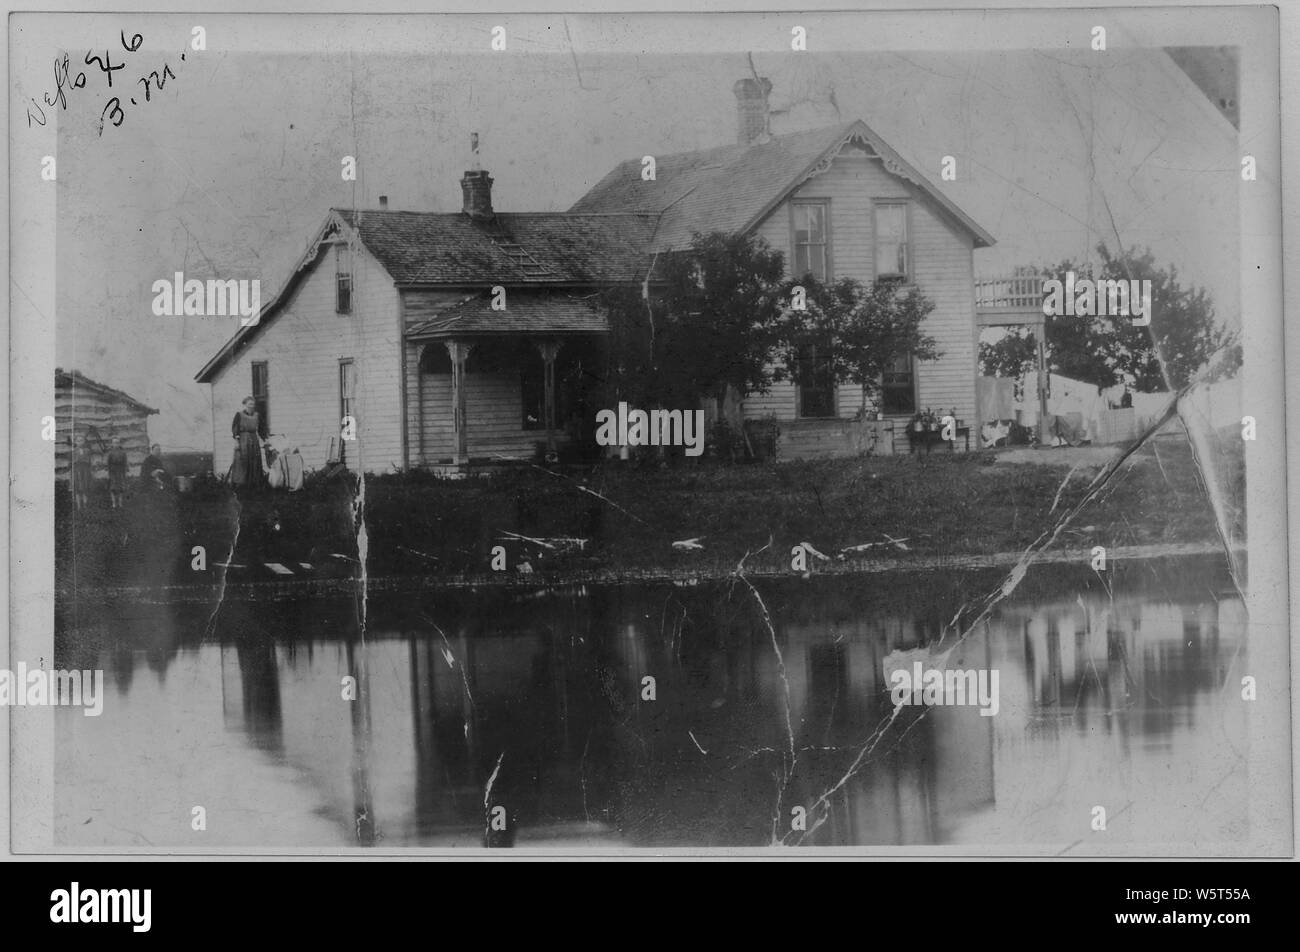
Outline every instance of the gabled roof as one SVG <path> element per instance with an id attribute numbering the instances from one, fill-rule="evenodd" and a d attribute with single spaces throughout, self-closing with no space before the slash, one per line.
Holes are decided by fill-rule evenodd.
<path id="1" fill-rule="evenodd" d="M 653 241 L 654 250 L 680 249 L 689 245 L 692 233 L 713 231 L 744 232 L 756 226 L 796 188 L 849 142 L 859 142 L 891 172 L 914 184 L 974 240 L 975 247 L 991 246 L 996 240 L 861 121 L 783 135 L 748 146 L 736 144 L 699 151 L 655 156 L 655 180 L 642 180 L 640 159 L 625 160 L 569 209 L 571 214 L 618 210 L 663 214 Z"/>
<path id="2" fill-rule="evenodd" d="M 75 387 L 92 391 L 96 393 L 127 404 L 148 415 L 160 413 L 157 409 L 147 406 L 124 392 L 95 381 L 76 370 L 63 371 L 61 367 L 55 369 L 55 389 Z"/>
<path id="3" fill-rule="evenodd" d="M 655 216 L 617 209 L 595 214 L 554 213 L 501 213 L 483 222 L 462 213 L 435 213 L 334 209 L 335 213 L 358 233 L 361 241 L 399 285 L 592 285 L 641 281 L 644 277 L 648 244 Z"/>
<path id="4" fill-rule="evenodd" d="M 454 287 L 493 286 L 570 287 L 642 282 L 650 265 L 649 245 L 656 215 L 636 213 L 501 213 L 486 221 L 478 221 L 461 212 L 435 213 L 380 210 L 332 209 L 283 287 L 263 306 L 257 323 L 241 327 L 195 376 L 197 383 L 211 382 L 225 365 L 254 340 L 275 318 L 316 261 L 323 242 L 337 233 L 345 240 L 358 242 L 376 259 L 399 287 Z"/>
<path id="5" fill-rule="evenodd" d="M 656 157 L 656 179 L 642 181 L 640 158 L 621 163 L 567 212 L 502 213 L 481 221 L 464 214 L 347 209 L 333 209 L 282 289 L 263 307 L 258 323 L 242 327 L 196 375 L 197 382 L 209 382 L 274 319 L 316 259 L 321 243 L 335 232 L 366 247 L 399 287 L 589 287 L 647 281 L 653 252 L 686 248 L 694 232 L 745 232 L 755 227 L 799 185 L 825 167 L 848 143 L 863 148 L 890 172 L 912 183 L 980 247 L 995 244 L 995 239 L 860 120 L 850 123 L 790 134 L 747 146 L 736 144 L 705 150 Z M 520 320 L 558 320 L 553 305 L 537 305 L 532 317 L 521 314 Z M 482 334 L 503 326 L 502 312 L 490 312 L 471 321 L 484 321 Z"/>
<path id="6" fill-rule="evenodd" d="M 480 295 L 452 306 L 435 317 L 410 327 L 407 333 L 409 339 L 434 339 L 450 336 L 472 336 L 502 334 L 548 334 L 603 333 L 608 330 L 607 317 L 597 308 L 593 296 L 580 297 L 556 292 L 530 294 L 508 294 L 505 310 L 491 310 L 491 295 Z"/>

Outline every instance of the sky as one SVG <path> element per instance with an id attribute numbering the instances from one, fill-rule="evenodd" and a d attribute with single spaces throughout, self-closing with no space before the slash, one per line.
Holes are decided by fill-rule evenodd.
<path id="1" fill-rule="evenodd" d="M 151 435 L 170 449 L 210 449 L 209 394 L 192 377 L 237 328 L 237 318 L 155 317 L 151 284 L 180 270 L 189 278 L 260 278 L 265 301 L 283 282 L 331 206 L 377 207 L 381 193 L 393 209 L 458 211 L 470 132 L 480 133 L 482 165 L 495 177 L 493 202 L 498 211 L 564 210 L 622 159 L 727 144 L 736 136 L 734 82 L 755 70 L 771 81 L 774 134 L 861 118 L 999 240 L 975 255 L 976 275 L 1001 273 L 1016 265 L 1095 259 L 1095 244 L 1150 246 L 1160 264 L 1175 264 L 1188 282 L 1209 288 L 1226 323 L 1238 321 L 1238 133 L 1158 47 L 1187 37 L 1113 31 L 1115 46 L 1105 54 L 1090 50 L 1072 20 L 1035 21 L 1025 43 L 1058 24 L 1076 34 L 1067 45 L 1041 45 L 982 51 L 960 40 L 964 27 L 932 16 L 858 49 L 818 50 L 815 30 L 809 52 L 791 52 L 775 24 L 764 44 L 681 41 L 681 27 L 658 19 L 552 18 L 515 30 L 507 52 L 488 49 L 485 23 L 458 20 L 458 42 L 423 38 L 435 18 L 328 18 L 296 33 L 290 18 L 210 20 L 205 51 L 189 49 L 189 19 L 142 16 L 85 18 L 67 31 L 67 49 L 92 32 L 118 56 L 120 29 L 144 35 L 139 51 L 123 54 L 111 93 L 96 66 L 58 117 L 58 148 L 55 348 L 58 363 L 130 393 L 162 412 L 150 420 Z M 103 105 L 113 93 L 137 98 L 119 127 L 96 128 Z M 166 61 L 175 74 L 144 103 L 138 78 Z M 21 97 L 51 85 L 43 75 L 14 78 Z M 358 179 L 346 183 L 339 174 L 345 154 L 358 158 Z M 957 181 L 939 182 L 944 155 L 957 158 Z"/>

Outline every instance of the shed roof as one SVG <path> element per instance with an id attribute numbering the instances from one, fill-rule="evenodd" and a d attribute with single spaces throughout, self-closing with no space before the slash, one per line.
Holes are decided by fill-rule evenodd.
<path id="1" fill-rule="evenodd" d="M 505 310 L 492 310 L 490 295 L 478 296 L 455 305 L 435 317 L 408 328 L 408 338 L 414 340 L 506 334 L 562 335 L 604 333 L 608 328 L 606 317 L 596 306 L 593 298 L 558 294 L 509 295 Z"/>
<path id="2" fill-rule="evenodd" d="M 147 406 L 124 392 L 93 380 L 75 369 L 66 371 L 61 368 L 55 368 L 55 389 L 77 387 L 90 390 L 96 393 L 127 404 L 147 415 L 160 413 L 157 409 Z"/>

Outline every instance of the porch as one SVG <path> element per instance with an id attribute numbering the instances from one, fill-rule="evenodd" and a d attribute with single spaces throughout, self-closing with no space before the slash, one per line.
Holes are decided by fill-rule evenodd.
<path id="1" fill-rule="evenodd" d="M 600 341 L 605 332 L 605 317 L 585 300 L 556 295 L 529 297 L 518 295 L 496 311 L 488 297 L 462 302 L 434 318 L 409 327 L 406 335 L 408 383 L 409 449 L 412 466 L 448 472 L 462 472 L 511 460 L 581 456 L 594 452 L 595 389 L 603 377 Z"/>

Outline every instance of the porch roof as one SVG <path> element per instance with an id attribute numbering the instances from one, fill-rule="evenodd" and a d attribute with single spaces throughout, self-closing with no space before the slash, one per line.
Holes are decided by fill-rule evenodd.
<path id="1" fill-rule="evenodd" d="M 508 296 L 505 310 L 492 310 L 490 295 L 481 295 L 455 305 L 435 317 L 411 326 L 407 331 L 407 339 L 420 340 L 506 335 L 546 336 L 550 335 L 603 334 L 609 330 L 606 315 L 588 298 L 565 295 L 515 295 Z"/>

